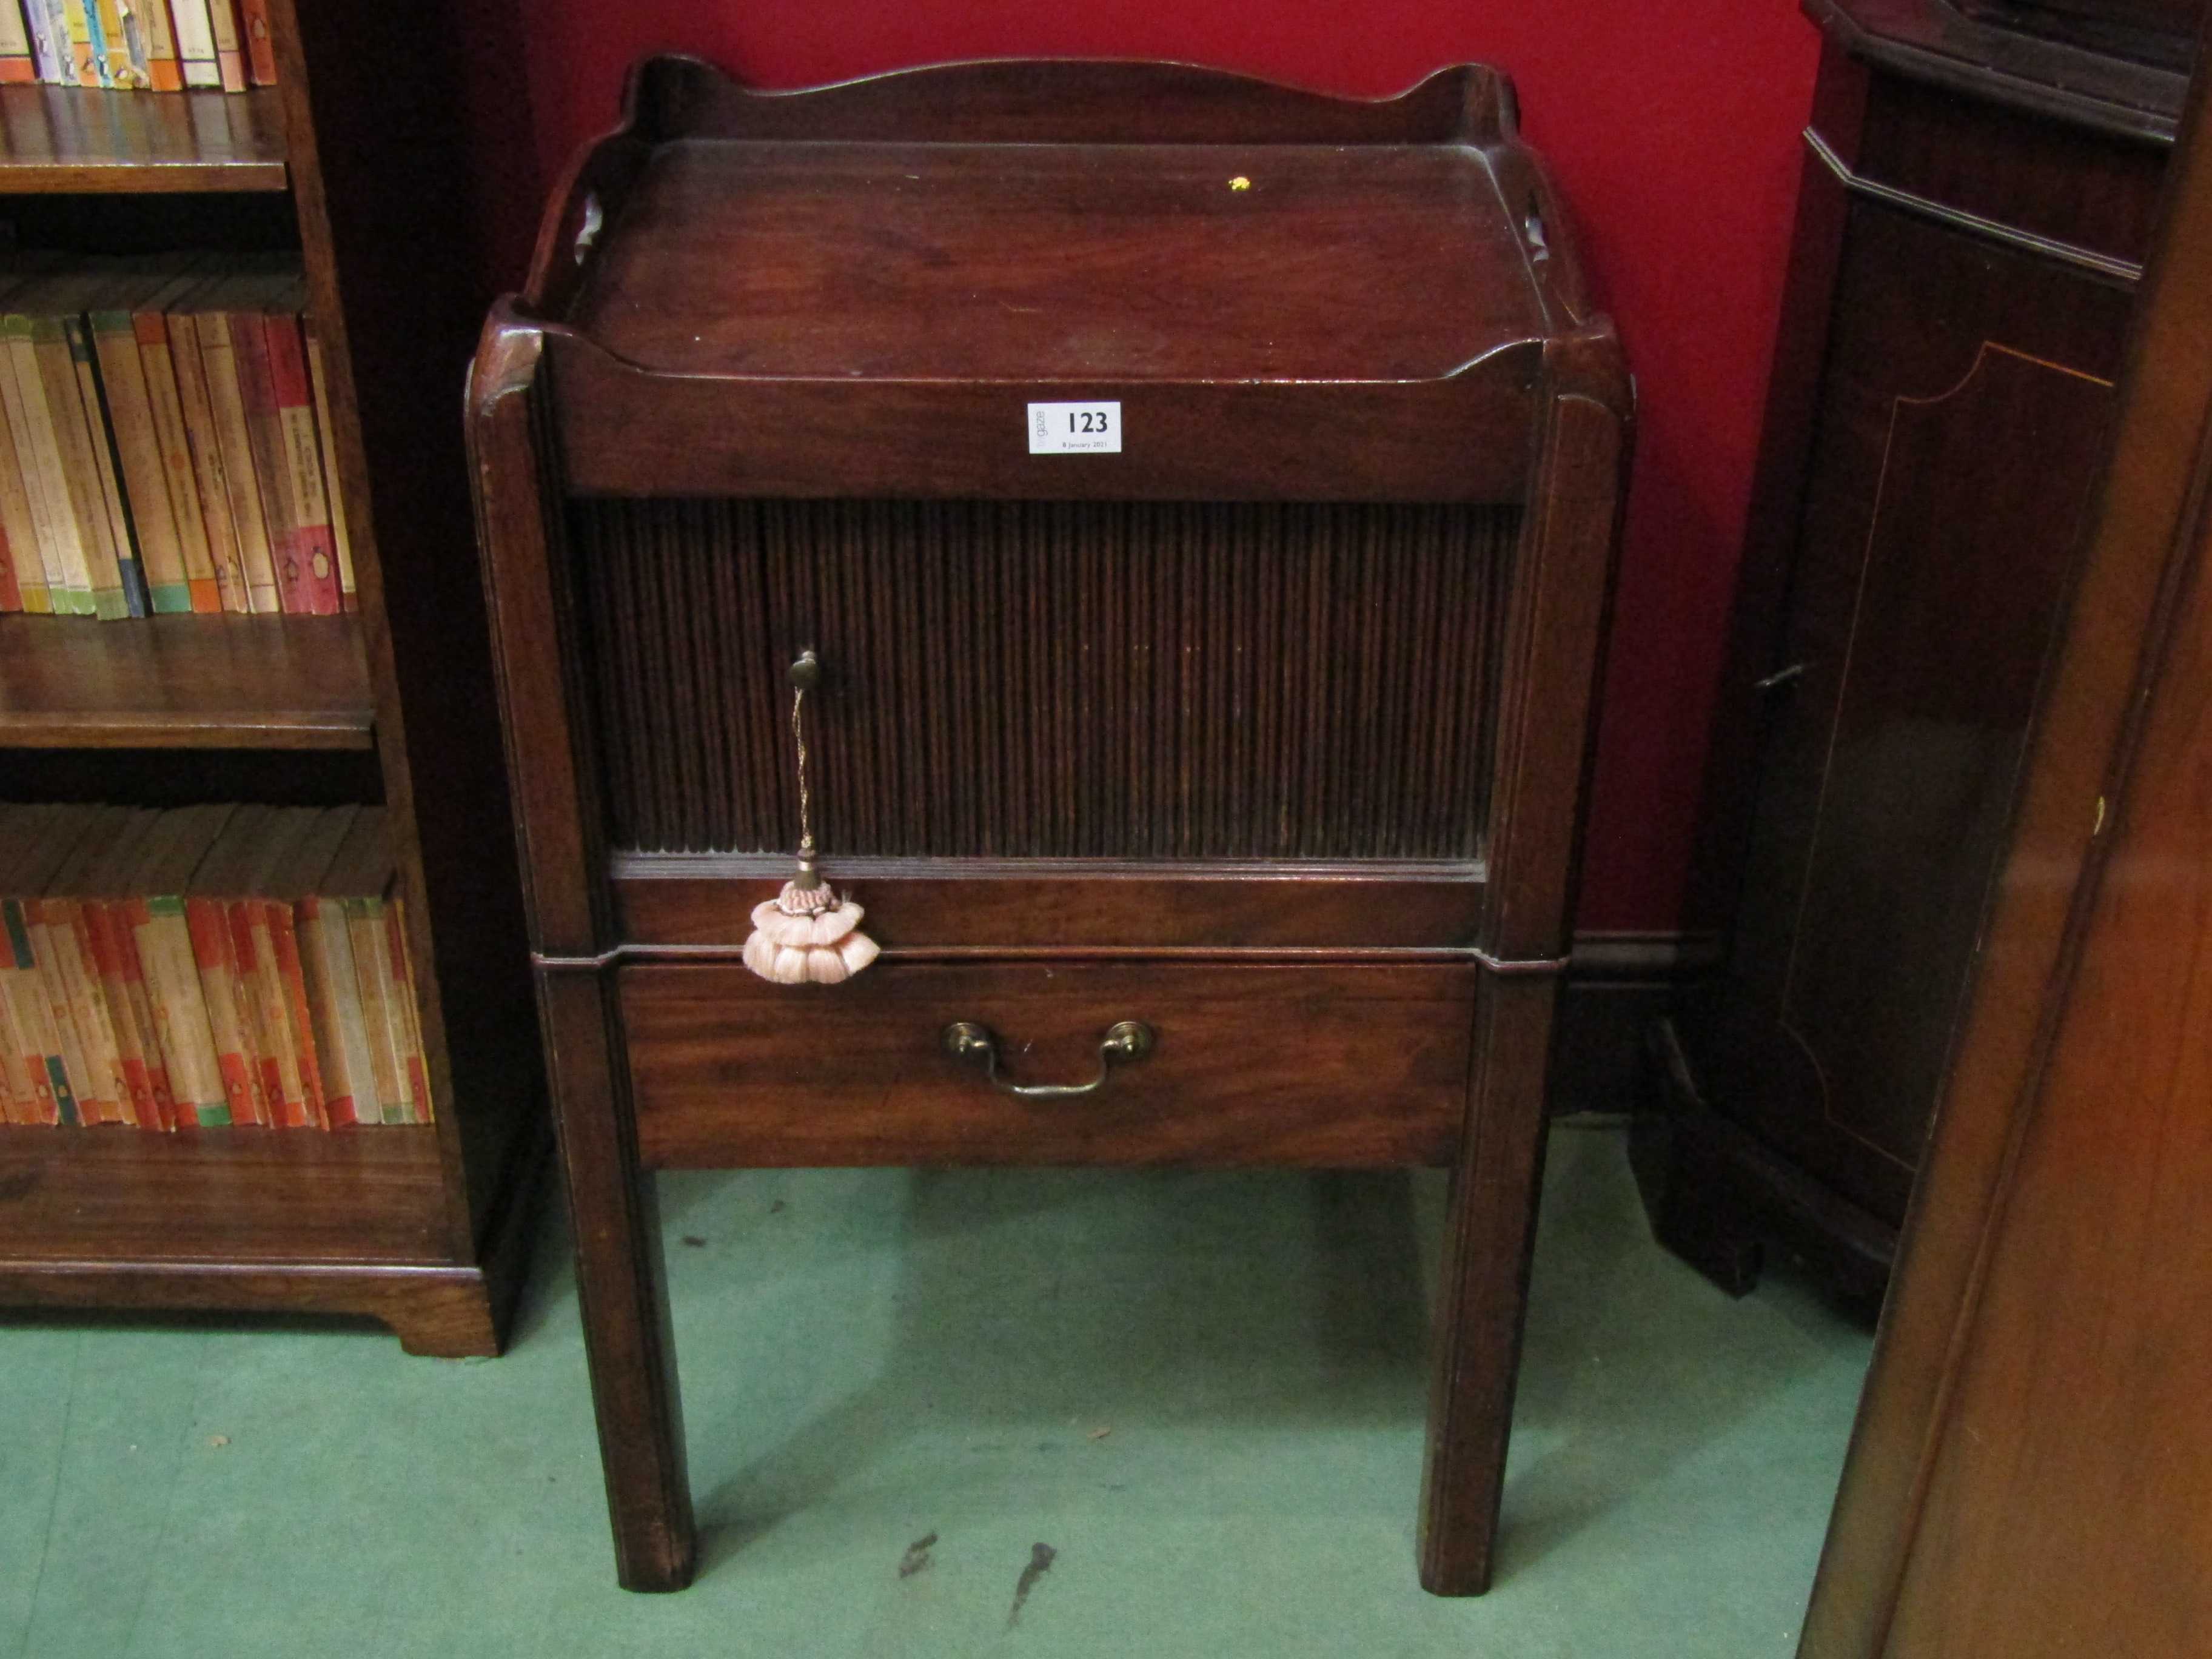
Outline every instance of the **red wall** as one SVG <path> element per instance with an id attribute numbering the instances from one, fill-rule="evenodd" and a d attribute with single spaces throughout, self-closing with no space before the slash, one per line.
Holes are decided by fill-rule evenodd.
<path id="1" fill-rule="evenodd" d="M 1620 325 L 1639 386 L 1641 418 L 1580 918 L 1588 928 L 1665 929 L 1679 923 L 1710 710 L 1752 467 L 1815 52 L 1815 33 L 1786 0 L 1499 0 L 1486 5 L 1421 0 L 1204 5 L 1162 0 L 1096 0 L 1056 6 L 1020 0 L 537 0 L 525 8 L 530 94 L 549 179 L 574 145 L 612 123 L 623 65 L 654 48 L 690 51 L 763 86 L 792 87 L 950 58 L 1020 55 L 1167 58 L 1231 68 L 1319 88 L 1370 95 L 1400 91 L 1439 65 L 1474 59 L 1505 68 L 1518 83 L 1526 130 L 1574 205 L 1595 285 Z"/>

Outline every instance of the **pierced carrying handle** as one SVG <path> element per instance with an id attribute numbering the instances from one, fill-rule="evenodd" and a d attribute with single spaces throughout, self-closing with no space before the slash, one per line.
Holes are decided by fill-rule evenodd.
<path id="1" fill-rule="evenodd" d="M 997 1037 L 986 1027 L 975 1022 L 960 1021 L 946 1025 L 941 1036 L 942 1046 L 954 1059 L 980 1065 L 986 1079 L 1000 1091 L 1030 1099 L 1062 1098 L 1088 1095 L 1102 1088 L 1115 1064 L 1145 1058 L 1154 1046 L 1154 1033 L 1142 1022 L 1125 1020 L 1110 1026 L 1099 1042 L 1099 1073 L 1089 1082 L 1077 1085 L 1017 1085 L 999 1076 L 1000 1059 Z"/>

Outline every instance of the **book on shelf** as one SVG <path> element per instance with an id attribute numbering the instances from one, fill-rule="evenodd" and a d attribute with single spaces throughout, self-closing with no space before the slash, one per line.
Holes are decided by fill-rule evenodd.
<path id="1" fill-rule="evenodd" d="M 356 580 L 344 507 L 341 478 L 320 340 L 311 313 L 303 310 L 301 320 L 309 374 L 326 501 L 339 582 L 341 611 L 350 612 L 359 610 Z"/>
<path id="2" fill-rule="evenodd" d="M 285 282 L 262 314 L 273 411 L 273 433 L 289 513 L 285 562 L 279 571 L 288 611 L 319 615 L 337 615 L 343 606 L 315 402 L 307 361 L 302 325 L 306 301 L 303 281 L 295 275 Z"/>
<path id="3" fill-rule="evenodd" d="M 268 543 L 270 584 L 279 609 L 289 614 L 313 614 L 318 595 L 310 588 L 300 544 L 300 516 L 283 428 L 268 315 L 277 280 L 240 276 L 226 286 L 224 297 L 233 308 L 224 313 L 251 457 Z M 334 581 L 328 611 L 336 611 Z"/>
<path id="4" fill-rule="evenodd" d="M 103 53 L 102 86 L 120 90 L 150 90 L 144 33 L 134 8 L 128 16 L 121 0 L 88 0 Z"/>
<path id="5" fill-rule="evenodd" d="M 17 968 L 27 956 L 29 974 L 13 1001 L 18 1031 L 33 1038 L 25 1052 L 42 1054 L 52 1091 L 32 1121 L 136 1126 L 159 1116 L 120 966 L 113 958 L 105 908 L 94 902 L 101 862 L 120 837 L 137 832 L 143 815 L 122 807 L 66 805 L 9 809 L 11 823 L 11 892 L 5 901 Z M 44 1013 L 31 996 L 33 979 Z"/>
<path id="6" fill-rule="evenodd" d="M 110 621 L 120 615 L 142 617 L 149 614 L 150 604 L 131 523 L 123 503 L 112 426 L 107 416 L 94 362 L 91 331 L 86 313 L 76 308 L 60 319 L 79 398 L 75 414 L 82 426 L 92 482 L 97 491 L 92 505 L 100 559 L 94 568 L 95 614 Z M 72 302 L 88 299 L 82 288 L 71 291 Z"/>
<path id="7" fill-rule="evenodd" d="M 318 890 L 360 811 L 347 805 L 325 811 L 303 845 L 297 864 L 279 885 L 276 897 L 291 896 L 295 930 L 323 1093 L 326 1126 L 333 1128 L 381 1123 L 380 1108 L 374 1096 L 372 1056 L 342 900 L 326 901 Z"/>
<path id="8" fill-rule="evenodd" d="M 120 92 L 220 89 L 234 92 L 276 84 L 278 74 L 266 0 L 0 0 L 0 83 L 37 82 Z"/>
<path id="9" fill-rule="evenodd" d="M 199 367 L 212 420 L 212 431 L 201 436 L 219 453 L 230 528 L 237 549 L 239 568 L 226 598 L 226 609 L 261 615 L 282 611 L 269 521 L 257 468 L 246 398 L 251 365 L 242 376 L 236 307 L 248 303 L 256 278 L 235 273 L 212 277 L 192 290 L 177 307 L 172 315 L 191 319 L 199 350 Z"/>
<path id="10" fill-rule="evenodd" d="M 32 518 L 30 503 L 14 453 L 14 439 L 4 402 L 0 402 L 0 612 L 21 611 L 38 614 L 49 613 L 51 607 L 36 527 Z M 0 341 L 0 380 L 9 376 L 3 341 Z"/>
<path id="11" fill-rule="evenodd" d="M 0 84 L 30 82 L 37 78 L 32 38 L 25 12 L 18 7 L 0 3 Z"/>
<path id="12" fill-rule="evenodd" d="M 289 1000 L 260 898 L 270 862 L 288 857 L 313 813 L 264 806 L 240 807 L 217 842 L 195 884 L 220 906 L 227 931 L 245 1065 L 255 1085 L 256 1122 L 279 1127 L 320 1127 L 319 1100 L 309 1100 L 289 1008 Z"/>
<path id="13" fill-rule="evenodd" d="M 17 465 L 26 488 L 45 508 L 40 544 L 52 611 L 112 619 L 146 613 L 146 596 L 115 471 L 112 440 L 97 378 L 84 308 L 100 278 L 83 270 L 63 270 L 34 278 L 8 291 L 0 332 L 7 345 L 15 395 L 5 404 Z"/>
<path id="14" fill-rule="evenodd" d="M 241 27 L 237 0 L 206 0 L 218 63 L 218 82 L 223 91 L 234 93 L 245 92 L 250 84 L 244 31 Z"/>
<path id="15" fill-rule="evenodd" d="M 36 78 L 42 82 L 57 85 L 68 83 L 71 71 L 69 40 L 59 0 L 24 0 L 21 9 L 27 26 Z"/>
<path id="16" fill-rule="evenodd" d="M 64 854 L 33 906 L 33 948 L 62 1039 L 66 1067 L 71 1078 L 80 1121 L 87 1126 L 136 1123 L 137 1104 L 125 1077 L 104 985 L 84 923 L 82 888 L 84 864 L 112 834 L 128 809 L 92 807 L 65 809 L 70 818 Z"/>
<path id="17" fill-rule="evenodd" d="M 27 931 L 9 924 L 9 895 L 40 826 L 40 817 L 54 810 L 51 807 L 24 807 L 0 815 L 0 1103 L 7 1124 L 25 1126 L 47 1122 L 53 1106 L 52 1088 L 37 1028 L 24 1005 L 36 967 L 30 948 Z"/>
<path id="18" fill-rule="evenodd" d="M 0 276 L 0 535 L 7 539 L 7 561 L 16 588 L 13 595 L 0 591 L 0 608 L 21 610 L 34 614 L 50 614 L 55 610 L 55 595 L 46 570 L 55 558 L 53 526 L 34 455 L 33 436 L 15 374 L 15 362 L 4 327 L 5 297 L 33 280 L 29 271 L 14 270 Z"/>
<path id="19" fill-rule="evenodd" d="M 181 273 L 137 301 L 130 313 L 164 478 L 173 529 L 178 542 L 186 592 L 185 609 L 196 613 L 216 613 L 223 608 L 217 582 L 215 546 L 206 521 L 166 314 L 167 307 L 197 280 L 197 268 Z M 155 609 L 165 609 L 157 589 Z"/>
<path id="20" fill-rule="evenodd" d="M 234 830 L 234 821 L 245 815 L 240 827 L 258 830 L 271 809 L 258 805 L 223 809 L 224 817 L 184 889 L 184 911 L 231 1122 L 266 1127 L 274 1121 L 259 1066 L 251 1006 L 245 997 L 241 969 L 228 924 L 228 897 L 234 885 L 234 871 L 242 842 Z"/>
<path id="21" fill-rule="evenodd" d="M 222 85 L 209 0 L 171 0 L 169 8 L 184 87 L 193 89 L 218 89 Z"/>
<path id="22" fill-rule="evenodd" d="M 330 1128 L 330 1107 L 323 1096 L 323 1067 L 314 1050 L 314 1016 L 307 1005 L 307 976 L 299 954 L 299 919 L 295 909 L 301 887 L 317 879 L 309 871 L 329 868 L 331 847 L 320 831 L 329 814 L 318 807 L 287 807 L 247 874 L 245 896 L 231 924 L 251 931 L 261 988 L 261 1018 L 284 1106 L 278 1121 L 287 1128 Z"/>
<path id="23" fill-rule="evenodd" d="M 137 614 L 186 612 L 192 609 L 181 541 L 171 503 L 170 484 L 156 428 L 149 389 L 131 301 L 149 279 L 143 273 L 122 277 L 90 298 L 87 316 L 98 374 L 98 390 L 123 497 L 128 503 L 125 528 L 134 543 L 148 609 Z"/>
<path id="24" fill-rule="evenodd" d="M 251 83 L 257 86 L 272 86 L 277 83 L 277 70 L 269 14 L 269 0 L 237 0 L 240 27 L 243 34 Z"/>
<path id="25" fill-rule="evenodd" d="M 171 1106 L 158 1127 L 176 1130 L 228 1123 L 229 1112 L 200 993 L 180 893 L 163 891 L 183 885 L 176 869 L 183 860 L 176 847 L 191 823 L 177 813 L 161 813 L 137 839 L 134 850 L 119 850 L 111 866 L 114 893 L 110 907 L 120 918 L 122 939 L 134 954 L 167 1081 Z"/>
<path id="26" fill-rule="evenodd" d="M 66 1054 L 37 948 L 45 932 L 40 908 L 44 883 L 68 850 L 65 838 L 70 827 L 64 807 L 28 808 L 29 817 L 8 842 L 0 872 L 0 933 L 4 935 L 5 954 L 0 957 L 0 998 L 5 999 L 15 1052 L 28 1079 L 23 1097 L 10 1106 L 17 1121 L 30 1124 L 77 1124 L 80 1120 Z"/>
<path id="27" fill-rule="evenodd" d="M 295 260 L 283 255 L 188 255 L 77 259 L 33 254 L 0 264 L 0 610 L 111 619 L 191 612 L 332 615 L 357 605 L 320 343 L 305 316 L 306 289 Z"/>
<path id="28" fill-rule="evenodd" d="M 61 379 L 71 405 L 76 402 L 74 371 L 66 364 L 66 348 L 58 322 L 41 298 L 50 279 L 33 277 L 9 289 L 0 303 L 0 342 L 7 358 L 6 374 L 0 380 L 0 404 L 3 403 L 20 471 L 38 520 L 38 541 L 50 611 L 58 615 L 93 615 L 92 578 L 78 495 L 70 488 L 63 453 L 70 429 L 56 416 L 52 358 L 58 344 L 63 356 Z M 89 472 L 89 455 L 85 456 L 82 470 Z M 80 431 L 75 446 L 85 448 Z"/>
<path id="29" fill-rule="evenodd" d="M 158 92 L 173 92 L 183 89 L 180 55 L 173 25 L 170 5 L 164 0 L 131 0 L 135 25 L 142 31 L 143 54 L 149 89 Z"/>
<path id="30" fill-rule="evenodd" d="M 87 87 L 100 87 L 105 61 L 104 43 L 95 41 L 96 9 L 93 0 L 52 0 L 61 12 L 68 45 L 68 83 Z"/>
<path id="31" fill-rule="evenodd" d="M 101 805 L 3 805 L 0 817 L 0 1105 L 9 1125 L 127 1128 L 155 1133 L 233 1127 L 328 1131 L 434 1121 L 404 926 L 384 809 L 211 805 L 163 810 Z"/>
<path id="32" fill-rule="evenodd" d="M 131 809 L 84 870 L 79 885 L 84 924 L 107 992 L 107 1006 L 137 1113 L 133 1121 L 141 1128 L 168 1131 L 175 1127 L 175 1107 L 160 1031 L 138 957 L 128 907 L 118 896 L 130 890 L 129 874 L 161 815 L 149 810 Z"/>
<path id="33" fill-rule="evenodd" d="M 195 313 L 176 302 L 164 313 L 169 368 L 179 395 L 180 417 L 192 464 L 216 598 L 210 609 L 242 613 L 248 609 L 244 559 L 229 503 L 232 489 L 218 434 Z M 196 593 L 194 610 L 203 608 Z"/>
<path id="34" fill-rule="evenodd" d="M 404 1000 L 404 988 L 394 986 L 386 933 L 385 896 L 391 885 L 390 858 L 385 848 L 380 809 L 365 809 L 357 817 L 325 880 L 325 897 L 335 902 L 343 915 L 368 1041 L 372 1090 L 378 1120 L 386 1124 L 409 1122 L 409 1081 L 404 1070 L 404 1012 L 393 1005 Z M 369 1121 L 357 1097 L 356 1115 Z"/>
<path id="35" fill-rule="evenodd" d="M 186 887 L 233 810 L 228 806 L 204 806 L 166 812 L 149 838 L 125 900 L 155 1010 L 175 1096 L 177 1128 L 212 1127 L 252 1120 L 244 1078 L 224 1069 L 216 1010 L 210 1006 L 202 966 L 202 931 L 194 927 L 186 903 Z"/>

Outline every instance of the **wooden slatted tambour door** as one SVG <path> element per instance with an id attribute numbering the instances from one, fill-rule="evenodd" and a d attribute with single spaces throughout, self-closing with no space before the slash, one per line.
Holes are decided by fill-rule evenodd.
<path id="1" fill-rule="evenodd" d="M 633 78 L 627 125 L 584 155 L 548 215 L 528 292 L 494 312 L 472 374 L 471 433 L 544 1024 L 577 1225 L 581 1295 L 623 1583 L 674 1589 L 695 1560 L 650 1172 L 657 1167 L 825 1164 L 1453 1164 L 1459 1176 L 1443 1280 L 1420 1553 L 1425 1584 L 1466 1594 L 1488 1583 L 1533 1205 L 1552 1010 L 1562 957 L 1631 399 L 1611 326 L 1589 312 L 1559 204 L 1514 130 L 1511 88 L 1487 70 L 1449 70 L 1395 100 L 1346 102 L 1172 65 L 997 64 L 914 72 L 800 94 L 754 94 L 694 62 L 659 59 Z M 754 911 L 790 876 L 800 827 L 789 672 L 807 653 L 811 815 L 824 877 L 860 905 L 881 956 L 842 984 L 777 985 L 744 965 Z M 1040 454 L 1029 441 L 1038 405 L 1111 408 L 1116 448 Z"/>
<path id="2" fill-rule="evenodd" d="M 612 842 L 641 852 L 782 851 L 799 839 L 784 667 L 804 649 L 817 649 L 826 670 L 817 703 L 819 834 L 839 857 L 1475 860 L 1481 852 L 1498 627 L 1520 513 L 1510 506 L 589 498 L 570 504 L 571 548 L 585 583 Z"/>

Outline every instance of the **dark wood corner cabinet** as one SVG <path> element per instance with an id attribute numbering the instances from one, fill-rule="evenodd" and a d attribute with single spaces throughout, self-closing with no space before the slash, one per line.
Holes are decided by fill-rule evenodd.
<path id="1" fill-rule="evenodd" d="M 362 606 L 348 617 L 179 616 L 112 623 L 0 616 L 0 796 L 167 805 L 206 799 L 388 806 L 437 1121 L 340 1133 L 240 1128 L 159 1134 L 116 1128 L 0 1128 L 0 1306 L 235 1310 L 370 1316 L 392 1326 L 411 1352 L 455 1356 L 497 1352 L 520 1275 L 532 1194 L 549 1154 L 516 876 L 459 413 L 460 381 L 485 299 L 459 161 L 465 151 L 456 76 L 435 47 L 450 23 L 428 0 L 271 0 L 281 84 L 243 94 L 122 93 L 36 86 L 0 87 L 0 213 L 21 245 L 94 253 L 295 247 L 301 256 L 329 374 L 331 422 Z"/>
<path id="2" fill-rule="evenodd" d="M 1826 40 L 1806 143 L 1796 229 L 1709 798 L 1705 898 L 1735 923 L 1726 968 L 1656 1038 L 1665 1109 L 1644 1123 L 1638 1157 L 1660 1237 L 1732 1291 L 1749 1288 L 1765 1240 L 1807 1255 L 1849 1296 L 1880 1297 L 1948 1063 L 2018 785 L 2024 742 L 2076 575 L 2081 539 L 2202 0 L 1808 0 Z"/>
<path id="3" fill-rule="evenodd" d="M 661 58 L 635 75 L 625 125 L 583 155 L 550 210 L 527 292 L 494 312 L 475 362 L 471 427 L 541 1010 L 579 1248 L 580 1285 L 622 1583 L 645 1590 L 684 1584 L 696 1557 L 651 1172 L 682 1166 L 908 1164 L 1451 1165 L 1457 1173 L 1438 1323 L 1419 1566 L 1430 1589 L 1473 1594 L 1489 1578 L 1630 396 L 1613 330 L 1589 311 L 1559 204 L 1516 134 L 1510 86 L 1487 69 L 1457 68 L 1387 101 L 1344 101 L 1187 67 L 1014 62 L 920 70 L 798 94 L 755 94 L 696 62 Z M 739 962 L 755 907 L 776 896 L 799 836 L 787 667 L 811 650 L 822 675 L 807 715 L 823 875 L 862 902 L 882 959 L 838 985 L 770 984 Z M 1070 408 L 1109 419 L 1110 445 L 1046 453 Z"/>

